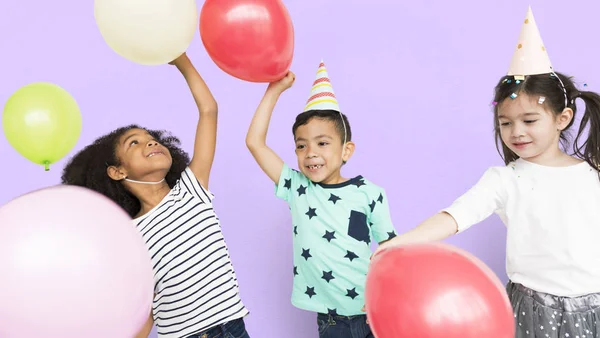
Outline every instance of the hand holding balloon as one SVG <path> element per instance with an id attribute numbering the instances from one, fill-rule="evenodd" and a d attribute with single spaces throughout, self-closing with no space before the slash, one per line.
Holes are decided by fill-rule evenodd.
<path id="1" fill-rule="evenodd" d="M 283 93 L 287 89 L 291 88 L 295 81 L 295 74 L 291 71 L 289 71 L 283 78 L 277 81 L 273 82 L 270 83 L 267 89 L 269 91 L 279 94 Z"/>

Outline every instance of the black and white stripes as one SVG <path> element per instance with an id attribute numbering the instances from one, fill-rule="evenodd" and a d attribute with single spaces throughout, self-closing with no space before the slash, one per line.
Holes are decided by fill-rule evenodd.
<path id="1" fill-rule="evenodd" d="M 150 212 L 134 221 L 145 241 L 153 263 L 156 296 L 154 300 L 153 312 L 159 338 L 183 338 L 206 330 L 219 324 L 243 317 L 248 313 L 239 296 L 237 280 L 221 230 L 219 220 L 212 207 L 213 194 L 201 186 L 191 170 L 187 167 L 180 179 L 167 196 Z"/>

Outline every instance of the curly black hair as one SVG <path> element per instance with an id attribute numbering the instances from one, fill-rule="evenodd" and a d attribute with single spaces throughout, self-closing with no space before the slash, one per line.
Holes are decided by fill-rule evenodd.
<path id="1" fill-rule="evenodd" d="M 116 148 L 121 136 L 131 129 L 142 129 L 147 131 L 155 140 L 168 149 L 172 157 L 172 165 L 165 178 L 168 185 L 172 188 L 177 181 L 189 163 L 189 155 L 180 148 L 180 140 L 166 131 L 145 129 L 137 125 L 129 125 L 117 129 L 99 138 L 72 157 L 64 168 L 61 178 L 62 184 L 81 186 L 93 190 L 106 196 L 118 204 L 133 218 L 140 210 L 141 206 L 139 200 L 125 188 L 123 184 L 110 178 L 107 173 L 107 167 L 112 166 L 120 166 L 120 161 L 116 153 Z"/>

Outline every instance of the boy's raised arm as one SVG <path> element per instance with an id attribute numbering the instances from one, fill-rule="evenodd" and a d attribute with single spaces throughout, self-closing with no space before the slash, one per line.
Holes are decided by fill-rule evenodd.
<path id="1" fill-rule="evenodd" d="M 246 144 L 248 148 L 258 164 L 261 168 L 273 182 L 277 184 L 284 164 L 283 160 L 266 144 L 267 133 L 272 113 L 280 95 L 287 89 L 291 87 L 295 79 L 295 75 L 290 71 L 284 78 L 269 85 L 262 100 L 257 108 L 249 128 L 246 139 Z"/>

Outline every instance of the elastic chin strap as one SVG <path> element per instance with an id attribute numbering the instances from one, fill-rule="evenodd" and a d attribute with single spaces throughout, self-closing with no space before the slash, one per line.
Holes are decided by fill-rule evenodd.
<path id="1" fill-rule="evenodd" d="M 165 179 L 165 178 L 157 182 L 148 182 L 132 180 L 125 177 L 124 180 L 128 182 L 140 184 L 143 184 L 154 185 L 162 183 Z"/>
<path id="2" fill-rule="evenodd" d="M 345 150 L 345 146 L 347 141 L 347 131 L 345 123 L 343 116 L 344 115 L 340 112 L 339 112 L 342 122 L 344 129 L 344 140 L 342 152 L 342 163 L 344 162 L 343 158 L 343 154 Z"/>

